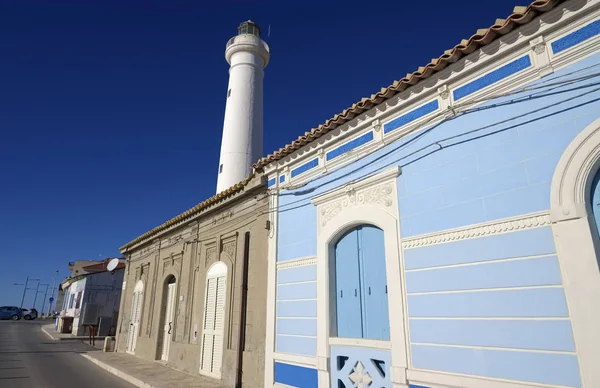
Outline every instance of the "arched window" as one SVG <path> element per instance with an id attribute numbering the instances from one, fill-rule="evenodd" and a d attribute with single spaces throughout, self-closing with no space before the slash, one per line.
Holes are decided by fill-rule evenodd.
<path id="1" fill-rule="evenodd" d="M 332 315 L 332 335 L 339 337 L 364 338 L 380 340 L 389 340 L 389 323 L 386 266 L 384 239 L 384 232 L 379 228 L 368 225 L 362 225 L 345 233 L 337 242 L 334 247 L 334 257 L 331 264 L 331 278 L 333 286 L 330 291 L 335 294 L 330 297 L 336 313 Z"/>
<path id="2" fill-rule="evenodd" d="M 202 347 L 200 365 L 200 372 L 220 379 L 223 348 L 223 337 L 225 314 L 227 268 L 226 264 L 220 261 L 214 264 L 210 269 L 207 274 L 205 294 L 205 304 L 204 321 L 202 339 Z"/>

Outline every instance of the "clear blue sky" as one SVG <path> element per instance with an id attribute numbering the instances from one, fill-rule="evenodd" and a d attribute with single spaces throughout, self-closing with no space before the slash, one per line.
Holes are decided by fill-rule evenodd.
<path id="1" fill-rule="evenodd" d="M 225 42 L 237 33 L 237 25 L 250 17 L 261 26 L 273 53 L 265 74 L 265 153 L 275 150 L 339 112 L 421 66 L 481 28 L 489 27 L 499 17 L 508 17 L 515 5 L 528 5 L 508 0 L 485 2 L 473 0 L 415 2 L 397 1 L 381 2 L 270 1 L 209 1 L 0 0 L 0 264 L 0 305 L 20 303 L 22 287 L 12 286 L 29 275 L 51 283 L 54 270 L 60 270 L 60 280 L 68 275 L 67 262 L 82 259 L 97 259 L 119 255 L 118 247 L 214 194 L 229 69 L 224 57 Z M 34 295 L 30 291 L 25 305 L 31 307 Z M 271 37 L 266 35 L 270 23 Z"/>

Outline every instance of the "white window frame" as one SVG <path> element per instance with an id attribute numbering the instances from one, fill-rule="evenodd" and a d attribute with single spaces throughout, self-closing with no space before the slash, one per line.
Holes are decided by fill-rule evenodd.
<path id="1" fill-rule="evenodd" d="M 397 178 L 400 174 L 400 167 L 394 167 L 365 179 L 350 183 L 313 199 L 313 204 L 317 206 L 318 231 L 317 236 L 317 295 L 326 296 L 317 299 L 317 363 L 319 387 L 330 387 L 329 365 L 330 345 L 338 345 L 361 346 L 380 349 L 391 349 L 392 360 L 391 371 L 391 380 L 395 388 L 407 386 L 406 371 L 408 367 L 408 338 L 405 328 L 408 327 L 403 275 L 401 269 L 400 230 L 398 205 Z M 388 297 L 390 332 L 390 341 L 363 339 L 330 338 L 330 313 L 329 259 L 334 253 L 334 243 L 347 231 L 361 224 L 373 225 L 383 230 L 386 256 L 386 268 L 388 284 Z"/>

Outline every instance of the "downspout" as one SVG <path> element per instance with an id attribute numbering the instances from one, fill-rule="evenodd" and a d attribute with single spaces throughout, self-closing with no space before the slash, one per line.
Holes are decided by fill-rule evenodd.
<path id="1" fill-rule="evenodd" d="M 245 331 L 247 315 L 247 305 L 248 283 L 248 270 L 249 254 L 250 232 L 245 232 L 244 239 L 244 254 L 242 264 L 242 287 L 240 313 L 240 320 L 238 340 L 238 351 L 237 370 L 235 388 L 242 388 L 243 371 L 243 353 L 245 349 Z"/>

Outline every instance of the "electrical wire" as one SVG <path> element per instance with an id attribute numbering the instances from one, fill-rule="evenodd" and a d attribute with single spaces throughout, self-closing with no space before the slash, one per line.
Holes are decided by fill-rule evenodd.
<path id="1" fill-rule="evenodd" d="M 407 141 L 397 148 L 391 150 L 382 156 L 393 153 L 417 140 L 438 126 L 455 118 L 458 113 L 467 114 L 495 108 L 506 105 L 510 105 L 523 101 L 544 98 L 556 94 L 566 93 L 581 88 L 581 87 L 548 94 L 524 96 L 519 99 L 515 99 L 490 105 L 482 106 L 465 110 L 461 112 L 456 112 L 461 108 L 472 103 L 456 105 L 451 109 L 455 116 L 453 117 L 447 117 L 448 113 L 447 111 L 438 112 L 427 120 L 416 127 L 410 132 L 390 144 L 400 141 L 406 140 L 408 136 L 426 126 L 441 117 L 442 121 L 424 131 L 419 135 Z M 313 182 L 331 174 L 338 170 L 332 170 L 325 172 L 319 176 L 295 186 L 288 186 L 287 190 L 295 190 L 301 187 L 304 187 Z M 544 87 L 569 84 L 594 77 L 598 77 L 600 73 L 595 73 L 588 76 L 546 85 Z M 522 89 L 507 93 L 503 93 L 487 96 L 486 98 L 478 100 L 478 102 L 483 102 L 511 95 L 522 93 Z M 280 196 L 293 195 L 297 195 L 293 193 L 281 193 Z M 594 83 L 583 87 L 591 87 L 598 84 Z M 356 160 L 359 160 L 368 157 L 368 155 Z M 535 90 L 529 87 L 528 91 Z M 360 168 L 367 167 L 370 163 Z"/>
<path id="2" fill-rule="evenodd" d="M 466 142 L 475 140 L 512 129 L 580 107 L 599 101 L 600 98 L 598 98 L 542 116 L 520 123 L 516 124 L 472 138 L 451 144 L 447 145 L 442 145 L 441 143 L 485 130 L 495 126 L 499 125 L 543 111 L 585 96 L 600 90 L 600 88 L 596 88 L 591 90 L 538 109 L 521 114 L 481 127 L 456 135 L 444 138 L 430 143 L 379 168 L 384 168 L 417 154 L 434 145 L 438 145 L 438 148 L 412 161 L 400 166 L 404 167 L 431 154 Z M 357 171 L 382 160 L 385 157 L 395 152 L 407 144 L 402 144 L 401 147 L 397 147 L 387 152 L 383 155 L 371 161 L 367 164 L 340 176 L 309 189 L 285 194 L 298 195 L 304 195 L 314 191 L 321 187 L 353 174 Z M 269 212 L 285 212 L 310 205 L 311 198 L 303 198 L 296 201 L 290 202 L 268 211 Z M 541 98 L 574 91 L 599 85 L 600 83 L 594 83 L 558 92 L 554 92 L 535 97 Z M 354 177 L 353 181 L 359 180 L 374 174 L 374 171 L 355 178 Z M 445 120 L 427 129 L 428 132 L 440 125 L 449 120 Z M 458 115 L 450 119 L 453 119 L 472 112 L 462 112 Z M 309 201 L 308 203 L 292 207 L 289 206 L 305 201 Z M 532 100 L 530 98 L 516 100 L 514 103 Z M 321 176 L 307 183 L 322 179 Z"/>

